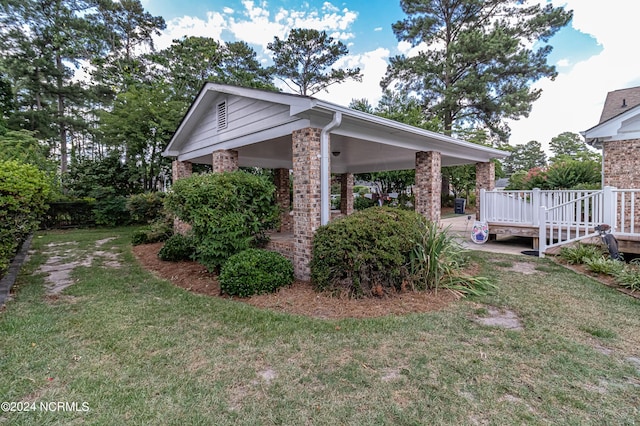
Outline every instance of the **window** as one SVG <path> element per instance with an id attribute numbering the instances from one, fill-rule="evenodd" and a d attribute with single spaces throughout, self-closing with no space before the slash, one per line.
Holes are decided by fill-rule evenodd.
<path id="1" fill-rule="evenodd" d="M 227 108 L 226 101 L 223 101 L 217 105 L 217 125 L 218 129 L 223 129 L 227 127 Z"/>

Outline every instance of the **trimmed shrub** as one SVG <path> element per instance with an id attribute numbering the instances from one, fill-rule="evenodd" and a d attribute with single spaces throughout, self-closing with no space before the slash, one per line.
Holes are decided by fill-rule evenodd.
<path id="1" fill-rule="evenodd" d="M 294 280 L 292 263 L 286 258 L 280 254 L 262 249 L 248 249 L 230 257 L 222 267 L 219 279 L 222 292 L 229 295 L 243 297 L 248 297 L 255 294 L 271 293 L 283 286 L 290 285 Z"/>
<path id="2" fill-rule="evenodd" d="M 158 253 L 158 257 L 162 260 L 167 261 L 174 261 L 174 262 L 186 260 L 193 260 L 195 253 L 195 241 L 190 235 L 175 234 L 167 239 L 164 245 Z"/>
<path id="3" fill-rule="evenodd" d="M 415 212 L 385 207 L 374 207 L 357 212 L 350 216 L 341 218 L 319 228 L 316 233 L 313 242 L 313 255 L 310 265 L 312 282 L 317 290 L 349 295 L 353 297 L 370 296 L 379 296 L 402 289 L 410 283 L 411 273 L 409 269 L 410 257 L 416 243 L 421 237 L 421 229 L 424 225 L 424 218 Z"/>
<path id="4" fill-rule="evenodd" d="M 166 196 L 165 206 L 170 213 L 174 214 L 181 220 L 192 225 L 196 249 L 196 258 L 210 271 L 216 270 L 231 256 L 264 241 L 266 237 L 265 230 L 276 228 L 280 213 L 275 203 L 275 186 L 268 178 L 251 174 L 241 171 L 231 172 L 196 175 L 176 181 L 173 185 L 173 191 Z"/>

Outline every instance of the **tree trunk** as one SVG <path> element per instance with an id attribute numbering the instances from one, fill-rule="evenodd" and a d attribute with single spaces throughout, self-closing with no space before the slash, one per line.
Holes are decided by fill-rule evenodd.
<path id="1" fill-rule="evenodd" d="M 68 158 L 67 157 L 67 134 L 64 116 L 64 106 L 63 83 L 63 74 L 64 70 L 61 57 L 59 52 L 56 52 L 56 67 L 58 71 L 57 81 L 58 113 L 58 119 L 60 143 L 60 155 L 61 153 L 60 167 L 61 175 L 65 175 L 67 171 Z"/>

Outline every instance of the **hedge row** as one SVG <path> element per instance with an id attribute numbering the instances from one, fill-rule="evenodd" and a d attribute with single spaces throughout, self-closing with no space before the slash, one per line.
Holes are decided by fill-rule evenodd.
<path id="1" fill-rule="evenodd" d="M 50 191 L 50 181 L 46 173 L 39 170 L 34 166 L 19 163 L 15 161 L 2 161 L 0 165 L 0 276 L 4 275 L 11 261 L 19 246 L 29 234 L 38 228 L 40 218 L 45 211 Z"/>

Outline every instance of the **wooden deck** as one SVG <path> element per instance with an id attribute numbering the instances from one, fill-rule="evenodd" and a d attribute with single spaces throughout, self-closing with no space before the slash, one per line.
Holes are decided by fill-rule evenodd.
<path id="1" fill-rule="evenodd" d="M 492 223 L 488 222 L 490 240 L 494 240 L 499 237 L 514 236 L 532 238 L 532 249 L 539 249 L 539 227 L 530 225 L 518 224 Z M 619 252 L 626 253 L 640 254 L 640 235 L 615 235 L 619 245 Z M 598 236 L 582 239 L 580 242 L 586 244 L 601 244 L 601 240 Z M 559 245 L 545 250 L 546 254 L 554 255 L 558 254 L 561 248 Z M 562 239 L 567 239 L 566 232 L 563 232 Z"/>

